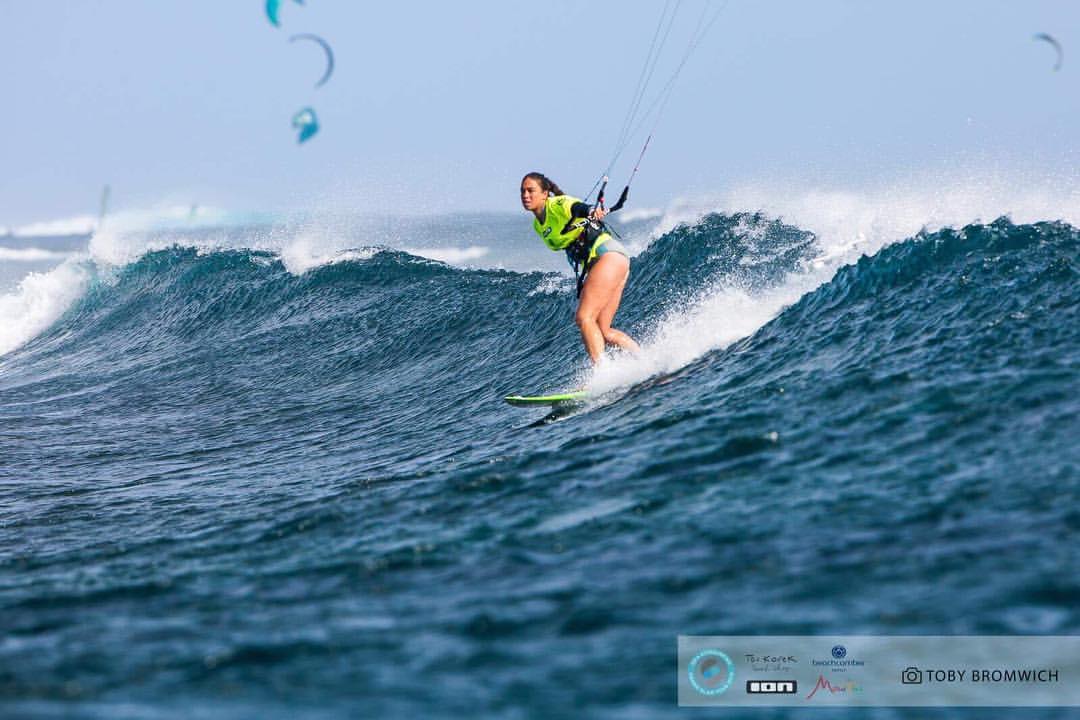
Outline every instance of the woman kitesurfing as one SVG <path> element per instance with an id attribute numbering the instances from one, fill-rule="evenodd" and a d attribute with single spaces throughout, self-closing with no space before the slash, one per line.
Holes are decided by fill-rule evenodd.
<path id="1" fill-rule="evenodd" d="M 650 107 L 642 114 L 642 103 L 681 3 L 668 1 L 662 12 L 631 103 L 615 145 L 614 153 L 607 169 L 583 200 L 568 195 L 541 172 L 529 172 L 521 181 L 520 194 L 522 206 L 535 216 L 533 227 L 552 251 L 565 251 L 577 277 L 578 306 L 574 316 L 586 350 L 593 365 L 599 364 L 607 344 L 635 353 L 641 348 L 628 334 L 612 327 L 629 275 L 630 265 L 629 253 L 603 222 L 605 215 L 618 210 L 625 204 L 630 187 L 679 74 L 690 56 L 719 14 L 720 9 L 710 14 L 707 4 L 680 62 Z M 612 167 L 628 144 L 649 117 L 655 118 L 629 179 L 618 200 L 609 210 L 604 207 L 604 193 Z M 595 206 L 590 206 L 587 201 L 597 187 L 601 188 Z"/>
<path id="2" fill-rule="evenodd" d="M 578 277 L 578 307 L 574 316 L 586 350 L 594 365 L 598 363 L 607 343 L 632 352 L 640 351 L 640 347 L 630 336 L 612 326 L 629 274 L 630 264 L 628 251 L 601 224 L 606 212 L 601 201 L 594 207 L 566 194 L 541 172 L 530 172 L 522 179 L 520 190 L 522 206 L 535 215 L 533 227 L 550 249 L 565 252 Z"/>

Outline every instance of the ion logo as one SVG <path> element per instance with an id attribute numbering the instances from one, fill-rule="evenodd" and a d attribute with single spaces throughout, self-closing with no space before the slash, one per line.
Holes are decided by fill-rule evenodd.
<path id="1" fill-rule="evenodd" d="M 797 691 L 797 682 L 794 680 L 772 681 L 754 680 L 749 680 L 746 684 L 746 690 L 747 694 L 795 694 Z"/>
<path id="2" fill-rule="evenodd" d="M 694 689 L 703 694 L 713 696 L 722 694 L 729 688 L 734 679 L 735 673 L 734 664 L 726 654 L 718 650 L 707 649 L 698 653 L 689 663 L 689 680 Z"/>

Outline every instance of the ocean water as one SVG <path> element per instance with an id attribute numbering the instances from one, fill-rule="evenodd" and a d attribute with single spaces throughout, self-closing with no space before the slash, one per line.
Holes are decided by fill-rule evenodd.
<path id="1" fill-rule="evenodd" d="M 617 324 L 643 341 L 641 357 L 615 356 L 590 372 L 573 324 L 573 283 L 519 215 L 400 220 L 311 217 L 298 222 L 101 233 L 54 256 L 8 253 L 0 306 L 0 712 L 4 717 L 181 718 L 220 717 L 675 717 L 677 634 L 1074 634 L 1080 631 L 1080 396 L 1080 235 L 1066 205 L 948 223 L 908 202 L 887 218 L 849 205 L 852 198 L 808 196 L 765 211 L 749 191 L 711 209 L 681 207 L 619 227 L 636 254 Z M 585 384 L 597 391 L 595 402 L 554 416 L 504 405 L 505 394 L 566 389 Z M 847 713 L 864 717 L 990 717 L 985 711 L 878 710 Z M 1061 710 L 994 712 L 993 717 L 1077 717 Z M 804 712 L 724 712 L 725 717 L 797 717 Z M 22 250 L 61 251 L 25 240 Z"/>

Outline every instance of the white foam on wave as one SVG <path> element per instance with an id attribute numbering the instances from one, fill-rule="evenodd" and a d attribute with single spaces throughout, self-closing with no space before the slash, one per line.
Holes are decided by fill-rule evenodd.
<path id="1" fill-rule="evenodd" d="M 676 371 L 709 352 L 751 335 L 775 317 L 786 307 L 828 279 L 821 270 L 793 276 L 785 285 L 765 292 L 751 292 L 733 283 L 720 283 L 672 310 L 652 325 L 639 340 L 642 350 L 638 355 L 621 354 L 608 356 L 585 378 L 585 384 L 593 393 L 602 394 L 631 386 L 651 377 Z"/>
<path id="2" fill-rule="evenodd" d="M 274 226 L 264 229 L 254 229 L 240 236 L 226 232 L 200 235 L 197 240 L 181 236 L 169 231 L 151 232 L 118 229 L 113 225 L 106 226 L 104 230 L 93 235 L 89 244 L 90 258 L 102 267 L 117 268 L 135 262 L 149 253 L 177 246 L 192 248 L 203 254 L 219 251 L 238 250 L 253 250 L 276 254 L 291 274 L 299 275 L 317 267 L 345 261 L 369 259 L 374 253 L 374 248 L 345 248 L 331 227 L 306 224 L 302 227 Z"/>
<path id="3" fill-rule="evenodd" d="M 487 256 L 491 252 L 489 247 L 480 245 L 436 247 L 410 246 L 402 244 L 402 239 L 394 229 L 368 219 L 362 219 L 342 214 L 330 214 L 306 220 L 294 227 L 282 229 L 281 236 L 263 244 L 262 248 L 279 254 L 288 271 L 295 274 L 301 274 L 319 266 L 350 260 L 368 260 L 382 247 L 396 248 L 408 254 L 453 265 L 462 266 Z M 365 239 L 365 247 L 354 247 L 358 233 Z"/>
<path id="4" fill-rule="evenodd" d="M 171 247 L 176 244 L 174 240 L 160 236 L 135 232 L 124 232 L 107 229 L 93 234 L 88 244 L 88 255 L 93 262 L 104 269 L 116 269 L 135 262 L 146 254 Z"/>
<path id="5" fill-rule="evenodd" d="M 377 248 L 337 248 L 311 235 L 301 235 L 287 242 L 277 253 L 288 271 L 293 274 L 299 275 L 318 267 L 349 261 L 359 261 L 369 259 L 377 252 Z"/>
<path id="6" fill-rule="evenodd" d="M 197 240 L 181 236 L 175 231 L 207 225 L 227 225 L 241 217 L 213 208 L 163 204 L 151 209 L 120 212 L 108 216 L 103 226 L 92 233 L 85 252 L 63 254 L 37 249 L 1 249 L 0 259 L 18 260 L 63 259 L 60 265 L 46 272 L 27 274 L 13 292 L 0 296 L 0 354 L 5 354 L 27 342 L 57 320 L 86 290 L 92 277 L 103 282 L 114 282 L 119 269 L 137 261 L 147 254 L 179 245 L 196 249 L 200 253 L 242 249 L 263 250 L 278 254 L 289 271 L 298 274 L 320 265 L 371 258 L 375 251 L 368 249 L 342 249 L 331 228 L 322 222 L 312 232 L 307 228 L 274 227 L 268 232 L 254 231 L 242 233 L 200 233 Z M 15 233 L 62 235 L 74 230 L 91 231 L 96 220 L 87 216 L 22 226 Z"/>
<path id="7" fill-rule="evenodd" d="M 64 259 L 57 267 L 45 272 L 28 273 L 14 291 L 0 296 L 0 355 L 6 354 L 29 341 L 59 319 L 86 291 L 92 280 L 113 281 L 117 269 L 136 261 L 149 252 L 166 248 L 176 243 L 172 240 L 136 232 L 121 232 L 114 229 L 117 224 L 110 224 L 109 228 L 93 233 L 85 252 L 62 253 L 51 251 L 30 252 L 21 260 Z M 6 252 L 24 252 L 9 249 Z"/>
<path id="8" fill-rule="evenodd" d="M 403 252 L 453 265 L 462 265 L 489 255 L 490 248 L 483 246 L 470 246 L 463 248 L 450 247 L 434 248 L 402 248 Z"/>
<path id="9" fill-rule="evenodd" d="M 0 248 L 0 260 L 18 261 L 63 260 L 58 266 L 46 272 L 27 274 L 14 291 L 0 296 L 0 355 L 8 353 L 29 341 L 59 319 L 84 294 L 93 278 L 109 282 L 116 276 L 115 270 L 136 261 L 148 253 L 175 245 L 177 240 L 158 233 L 163 230 L 221 224 L 238 218 L 217 208 L 164 203 L 148 209 L 110 213 L 100 229 L 96 216 L 82 215 L 28 224 L 14 228 L 12 234 L 18 237 L 90 234 L 86 252 L 64 252 L 35 248 Z M 219 249 L 211 238 L 199 244 L 189 243 L 202 251 Z"/>
<path id="10" fill-rule="evenodd" d="M 46 272 L 27 274 L 12 293 L 0 295 L 0 356 L 22 345 L 56 322 L 86 291 L 91 281 L 114 282 L 119 269 L 136 261 L 148 253 L 176 246 L 176 240 L 173 236 L 111 230 L 107 228 L 91 237 L 86 252 L 63 254 L 66 258 L 56 267 Z M 300 236 L 282 244 L 274 238 L 247 238 L 254 241 L 234 245 L 209 238 L 199 243 L 187 242 L 184 247 L 193 247 L 202 254 L 237 247 L 246 247 L 252 249 L 275 249 L 290 272 L 301 274 L 314 267 L 343 261 L 368 259 L 375 253 L 373 249 L 347 250 L 332 250 L 322 246 L 308 236 Z"/>
<path id="11" fill-rule="evenodd" d="M 621 224 L 625 224 L 637 221 L 661 218 L 664 214 L 664 210 L 657 208 L 631 208 L 620 211 L 610 217 Z"/>
<path id="12" fill-rule="evenodd" d="M 25 276 L 14 291 L 0 296 L 0 355 L 10 352 L 37 335 L 54 323 L 85 291 L 92 277 L 92 272 L 84 261 L 84 257 L 65 260 L 60 266 L 44 273 L 31 273 Z"/>
<path id="13" fill-rule="evenodd" d="M 1080 177 L 1043 177 L 987 171 L 963 173 L 914 175 L 901 182 L 869 188 L 816 188 L 809 191 L 783 183 L 763 182 L 739 184 L 722 193 L 682 199 L 672 203 L 650 233 L 655 239 L 682 223 L 695 223 L 708 213 L 760 212 L 816 234 L 825 258 L 851 261 L 863 254 L 873 254 L 886 245 L 909 238 L 924 229 L 933 231 L 946 227 L 959 227 L 976 222 L 989 222 L 1006 215 L 1019 224 L 1058 219 L 1080 227 Z"/>
<path id="14" fill-rule="evenodd" d="M 654 240 L 682 223 L 693 224 L 709 213 L 759 212 L 816 234 L 820 254 L 804 267 L 796 270 L 780 285 L 766 292 L 750 293 L 739 286 L 739 278 L 723 278 L 648 327 L 641 338 L 642 352 L 637 358 L 622 353 L 605 360 L 585 378 L 586 385 L 600 393 L 630 386 L 653 376 L 677 370 L 710 351 L 724 347 L 757 331 L 786 307 L 831 279 L 839 268 L 921 232 L 993 220 L 1006 215 L 1019 224 L 1058 219 L 1080 228 L 1080 182 L 1075 178 L 1024 178 L 988 173 L 966 176 L 922 177 L 888 187 L 867 190 L 827 189 L 802 190 L 776 183 L 745 184 L 716 195 L 673 201 L 650 234 Z"/>
<path id="15" fill-rule="evenodd" d="M 575 284 L 573 278 L 561 274 L 547 273 L 535 288 L 529 291 L 528 297 L 545 294 L 557 295 L 562 294 L 567 294 L 575 291 Z"/>

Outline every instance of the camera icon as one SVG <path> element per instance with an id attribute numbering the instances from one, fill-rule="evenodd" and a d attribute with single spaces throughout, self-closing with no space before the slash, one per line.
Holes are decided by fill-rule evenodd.
<path id="1" fill-rule="evenodd" d="M 916 666 L 909 666 L 902 671 L 901 680 L 902 684 L 922 684 L 922 672 Z"/>

